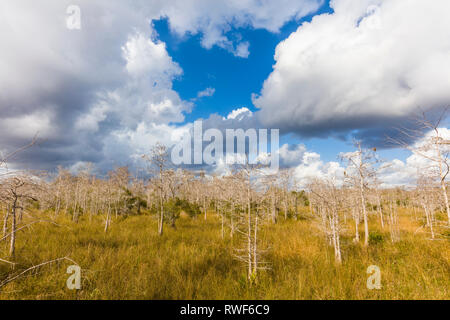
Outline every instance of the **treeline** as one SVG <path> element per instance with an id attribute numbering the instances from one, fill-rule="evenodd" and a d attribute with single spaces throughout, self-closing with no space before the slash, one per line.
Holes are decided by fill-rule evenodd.
<path id="1" fill-rule="evenodd" d="M 387 167 L 378 157 L 375 149 L 364 148 L 356 142 L 356 151 L 340 155 L 345 168 L 343 176 L 326 176 L 310 179 L 309 184 L 300 188 L 293 171 L 288 169 L 272 172 L 263 166 L 246 164 L 235 165 L 231 173 L 225 176 L 214 176 L 202 171 L 196 172 L 171 167 L 167 147 L 157 144 L 148 155 L 142 156 L 147 164 L 145 179 L 132 174 L 127 167 L 120 167 L 110 172 L 104 177 L 96 177 L 93 165 L 87 165 L 74 174 L 60 167 L 53 176 L 7 171 L 0 175 L 0 211 L 2 215 L 2 234 L 0 242 L 9 241 L 10 259 L 14 259 L 17 232 L 37 222 L 53 223 L 62 215 L 68 216 L 76 223 L 91 221 L 94 216 L 102 216 L 104 221 L 104 232 L 108 232 L 115 218 L 128 215 L 153 215 L 158 222 L 158 234 L 163 236 L 165 226 L 176 228 L 179 217 L 184 214 L 200 222 L 212 214 L 218 217 L 221 224 L 221 236 L 236 238 L 235 258 L 243 262 L 246 267 L 249 281 L 256 281 L 258 270 L 270 268 L 270 261 L 265 261 L 265 254 L 269 244 L 260 242 L 260 229 L 268 224 L 275 224 L 282 220 L 309 219 L 334 249 L 336 263 L 342 263 L 341 235 L 351 228 L 354 235 L 354 242 L 369 246 L 371 241 L 370 223 L 378 223 L 381 229 L 389 230 L 391 242 L 401 240 L 399 210 L 403 208 L 409 218 L 420 225 L 419 229 L 433 239 L 447 237 L 450 215 L 446 179 L 449 171 L 448 156 L 448 141 L 442 139 L 437 128 L 436 135 L 430 137 L 414 151 L 428 161 L 426 168 L 417 172 L 419 177 L 415 189 L 383 189 L 379 180 L 380 172 Z M 7 162 L 6 158 L 0 161 L 0 167 Z"/>
<path id="2" fill-rule="evenodd" d="M 261 242 L 259 234 L 261 228 L 268 224 L 275 224 L 282 220 L 309 219 L 334 250 L 337 264 L 342 262 L 341 234 L 353 227 L 354 241 L 369 245 L 376 235 L 369 233 L 369 219 L 388 231 L 393 242 L 399 241 L 401 237 L 399 226 L 399 210 L 405 209 L 413 221 L 422 225 L 431 239 L 444 236 L 445 229 L 445 204 L 439 185 L 420 180 L 416 190 L 376 188 L 374 172 L 362 175 L 362 186 L 354 183 L 361 180 L 360 172 L 370 172 L 366 170 L 354 170 L 349 165 L 344 185 L 333 179 L 315 179 L 303 190 L 295 189 L 295 180 L 291 170 L 284 170 L 275 175 L 265 174 L 259 167 L 243 166 L 228 176 L 210 176 L 202 172 L 193 172 L 160 167 L 150 179 L 139 179 L 133 176 L 127 167 L 120 167 L 108 173 L 106 177 L 99 178 L 94 175 L 92 166 L 88 165 L 74 174 L 61 167 L 52 179 L 22 174 L 2 178 L 0 193 L 0 210 L 3 215 L 2 241 L 10 240 L 10 255 L 14 257 L 16 234 L 26 226 L 43 220 L 25 220 L 24 216 L 29 215 L 36 219 L 41 212 L 43 217 L 50 217 L 55 222 L 60 215 L 68 216 L 75 223 L 92 222 L 93 216 L 101 216 L 104 220 L 104 232 L 108 231 L 115 218 L 130 215 L 151 215 L 158 219 L 158 231 L 161 236 L 165 226 L 176 228 L 176 221 L 183 214 L 193 219 L 197 219 L 199 224 L 210 215 L 217 216 L 221 224 L 221 237 L 236 237 L 239 244 L 235 249 L 235 258 L 243 262 L 247 268 L 249 281 L 256 281 L 257 270 L 269 268 L 271 261 L 265 261 L 264 254 L 269 244 Z"/>

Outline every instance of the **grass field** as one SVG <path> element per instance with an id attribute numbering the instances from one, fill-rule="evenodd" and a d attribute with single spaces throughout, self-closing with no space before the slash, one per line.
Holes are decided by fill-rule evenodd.
<path id="1" fill-rule="evenodd" d="M 391 243 L 388 230 L 379 230 L 377 222 L 371 220 L 371 231 L 381 235 L 367 248 L 352 242 L 352 228 L 350 224 L 342 239 L 343 262 L 340 266 L 335 264 L 333 250 L 308 219 L 297 221 L 281 221 L 277 225 L 268 224 L 261 229 L 261 243 L 268 248 L 265 260 L 271 263 L 270 270 L 262 271 L 257 284 L 249 285 L 246 280 L 246 268 L 233 258 L 233 248 L 238 245 L 238 240 L 230 237 L 228 231 L 222 240 L 220 221 L 211 213 L 206 221 L 199 217 L 195 219 L 184 217 L 180 218 L 175 229 L 166 226 L 163 237 L 157 236 L 157 221 L 150 215 L 122 217 L 116 218 L 107 234 L 103 233 L 103 221 L 99 216 L 90 221 L 81 219 L 77 225 L 68 218 L 61 217 L 57 220 L 58 226 L 46 223 L 34 224 L 32 228 L 20 231 L 17 238 L 16 266 L 13 271 L 10 265 L 0 263 L 0 282 L 10 274 L 19 272 L 33 265 L 67 255 L 82 267 L 82 290 L 69 290 L 66 286 L 68 261 L 47 265 L 12 282 L 0 289 L 0 299 L 450 299 L 450 245 L 448 240 L 429 241 L 423 233 L 413 234 L 418 226 L 411 222 L 409 217 L 401 217 L 402 241 Z M 378 265 L 381 270 L 382 290 L 368 290 L 366 284 L 368 276 L 366 269 L 371 265 Z M 7 243 L 0 243 L 0 257 L 7 257 Z"/>

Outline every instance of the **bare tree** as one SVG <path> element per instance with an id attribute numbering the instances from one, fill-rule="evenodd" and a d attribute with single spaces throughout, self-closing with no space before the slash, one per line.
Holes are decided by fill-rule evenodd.
<path id="1" fill-rule="evenodd" d="M 344 208 L 343 204 L 345 197 L 343 191 L 338 188 L 335 179 L 316 179 L 310 183 L 309 188 L 311 195 L 316 206 L 321 221 L 322 229 L 326 235 L 329 241 L 333 245 L 335 256 L 335 260 L 339 265 L 342 261 L 341 247 L 340 238 L 341 229 L 340 218 L 340 213 Z"/>
<path id="2" fill-rule="evenodd" d="M 17 224 L 17 213 L 19 209 L 23 211 L 23 206 L 25 202 L 31 200 L 36 202 L 35 191 L 38 187 L 37 184 L 32 177 L 23 174 L 21 175 L 16 175 L 2 182 L 2 191 L 1 196 L 2 200 L 8 202 L 10 207 L 11 224 L 10 233 L 1 238 L 5 239 L 6 236 L 10 236 L 10 248 L 9 252 L 11 257 L 14 257 L 15 253 L 16 235 L 18 229 Z M 4 231 L 6 228 L 4 225 Z"/>
<path id="3" fill-rule="evenodd" d="M 350 185 L 360 191 L 359 192 L 360 203 L 364 224 L 364 230 L 365 234 L 364 245 L 368 247 L 369 241 L 368 214 L 366 206 L 367 197 L 367 193 L 369 189 L 369 184 L 375 175 L 374 165 L 379 162 L 378 161 L 375 155 L 375 149 L 363 149 L 360 141 L 356 141 L 355 144 L 358 149 L 354 152 L 344 154 L 341 154 L 341 159 L 347 163 L 347 168 L 345 174 Z"/>
<path id="4" fill-rule="evenodd" d="M 158 179 L 156 180 L 159 193 L 160 207 L 160 215 L 158 229 L 158 233 L 161 237 L 163 235 L 164 213 L 164 200 L 165 196 L 164 191 L 164 184 L 165 170 L 167 169 L 169 160 L 169 155 L 167 147 L 159 143 L 157 143 L 152 149 L 149 156 L 145 155 L 142 157 L 145 159 L 153 166 L 157 169 Z"/>
<path id="5" fill-rule="evenodd" d="M 441 133 L 440 125 L 447 112 L 447 108 L 438 120 L 433 123 L 424 116 L 419 122 L 423 127 L 431 130 L 432 134 L 423 145 L 416 148 L 414 148 L 414 152 L 436 164 L 439 172 L 439 182 L 441 188 L 448 220 L 448 224 L 450 224 L 450 209 L 448 195 L 447 193 L 446 180 L 450 170 L 450 162 L 449 158 L 450 152 L 450 141 L 444 138 Z"/>
<path id="6" fill-rule="evenodd" d="M 429 119 L 425 112 L 415 118 L 416 127 L 413 129 L 399 129 L 400 138 L 389 138 L 390 141 L 409 150 L 414 154 L 418 155 L 429 162 L 429 167 L 435 167 L 437 172 L 436 177 L 438 178 L 444 201 L 444 205 L 447 216 L 447 223 L 450 224 L 450 208 L 447 190 L 446 180 L 450 171 L 450 138 L 443 135 L 441 124 L 447 118 L 449 107 L 445 107 L 439 117 L 435 120 Z M 416 143 L 411 143 L 411 141 Z"/>
<path id="7" fill-rule="evenodd" d="M 235 257 L 246 265 L 247 269 L 247 278 L 250 283 L 257 282 L 257 278 L 258 270 L 267 269 L 267 262 L 263 261 L 261 256 L 264 251 L 259 247 L 258 231 L 260 227 L 263 212 L 259 207 L 257 201 L 256 183 L 258 182 L 258 178 L 261 174 L 260 165 L 252 165 L 248 163 L 248 157 L 246 163 L 247 164 L 241 166 L 240 171 L 235 174 L 235 178 L 239 181 L 241 197 L 240 196 L 243 218 L 247 222 L 241 230 L 240 227 L 237 231 L 242 235 L 244 242 L 243 248 L 238 248 Z"/>

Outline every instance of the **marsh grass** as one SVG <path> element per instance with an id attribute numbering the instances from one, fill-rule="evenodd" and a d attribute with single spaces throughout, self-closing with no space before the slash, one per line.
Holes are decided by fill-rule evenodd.
<path id="1" fill-rule="evenodd" d="M 450 248 L 448 240 L 430 241 L 425 234 L 414 234 L 417 227 L 408 216 L 401 216 L 401 241 L 392 244 L 388 229 L 380 230 L 375 216 L 371 222 L 371 243 L 369 247 L 354 243 L 351 224 L 342 236 L 343 264 L 335 265 L 333 251 L 308 217 L 296 221 L 281 221 L 276 225 L 268 224 L 261 229 L 261 243 L 269 249 L 265 258 L 271 265 L 271 269 L 260 273 L 258 283 L 250 286 L 246 280 L 245 268 L 233 258 L 233 249 L 239 242 L 228 235 L 222 240 L 220 220 L 213 217 L 212 212 L 207 220 L 184 217 L 180 218 L 175 229 L 167 227 L 162 237 L 157 236 L 157 223 L 151 215 L 132 216 L 116 218 L 107 234 L 103 233 L 103 221 L 101 217 L 83 218 L 76 224 L 66 217 L 57 218 L 58 226 L 41 223 L 18 234 L 16 257 L 18 264 L 14 271 L 7 264 L 0 264 L 0 282 L 10 274 L 39 263 L 68 255 L 82 267 L 82 289 L 71 291 L 66 286 L 68 262 L 48 265 L 13 282 L 0 289 L 0 299 L 449 299 L 450 267 Z M 367 290 L 366 283 L 368 275 L 365 270 L 371 265 L 378 265 L 381 270 L 382 290 Z M 7 243 L 0 243 L 0 256 L 7 257 Z"/>

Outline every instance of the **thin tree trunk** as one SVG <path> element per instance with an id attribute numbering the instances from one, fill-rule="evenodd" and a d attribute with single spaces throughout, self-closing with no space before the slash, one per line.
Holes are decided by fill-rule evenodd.
<path id="1" fill-rule="evenodd" d="M 335 254 L 335 258 L 336 262 L 340 264 L 342 261 L 340 246 L 339 227 L 339 219 L 338 212 L 333 212 L 333 235 Z"/>
<path id="2" fill-rule="evenodd" d="M 15 251 L 16 231 L 16 211 L 17 201 L 17 197 L 16 197 L 13 204 L 12 211 L 12 217 L 11 232 L 10 251 L 10 256 L 13 257 L 15 256 Z"/>
<path id="3" fill-rule="evenodd" d="M 353 207 L 352 212 L 354 218 L 355 224 L 355 237 L 354 241 L 357 243 L 359 243 L 360 238 L 359 235 L 359 210 L 355 210 Z"/>
<path id="4" fill-rule="evenodd" d="M 11 206 L 7 205 L 4 219 L 3 228 L 3 237 L 6 236 L 7 232 L 7 226 L 10 213 L 10 207 Z"/>
<path id="5" fill-rule="evenodd" d="M 18 223 L 20 224 L 22 222 L 23 214 L 23 209 L 21 206 L 19 209 Z"/>
<path id="6" fill-rule="evenodd" d="M 224 213 L 222 209 L 218 209 L 220 210 L 221 220 L 221 231 L 222 239 L 224 239 Z"/>
<path id="7" fill-rule="evenodd" d="M 108 202 L 108 207 L 106 220 L 105 225 L 105 230 L 104 228 L 105 233 L 106 233 L 110 224 L 111 214 L 111 204 L 109 200 Z"/>
<path id="8" fill-rule="evenodd" d="M 164 216 L 164 212 L 163 205 L 162 194 L 160 197 L 160 204 L 161 208 L 160 215 L 159 232 L 158 230 L 159 236 L 161 236 L 163 235 L 163 230 Z"/>
<path id="9" fill-rule="evenodd" d="M 450 226 L 450 210 L 449 201 L 446 188 L 445 179 L 447 174 L 444 174 L 443 170 L 443 166 L 442 161 L 443 163 L 441 152 L 439 148 L 438 144 L 436 144 L 436 149 L 438 154 L 439 164 L 439 168 L 441 181 L 440 182 L 443 194 L 446 210 L 448 218 L 448 223 Z"/>
<path id="10" fill-rule="evenodd" d="M 365 199 L 364 192 L 364 181 L 362 176 L 361 174 L 360 181 L 360 193 L 362 210 L 363 214 L 364 224 L 365 237 L 364 242 L 364 246 L 368 246 L 369 242 L 369 238 L 368 221 Z"/>
<path id="11" fill-rule="evenodd" d="M 231 202 L 231 206 L 230 223 L 230 237 L 233 238 L 234 234 L 234 222 L 235 206 L 233 201 Z"/>
<path id="12" fill-rule="evenodd" d="M 256 277 L 258 265 L 257 246 L 257 240 L 258 222 L 258 213 L 256 213 L 255 219 L 254 234 L 253 253 L 253 273 L 255 277 L 255 281 L 256 281 Z"/>
<path id="13" fill-rule="evenodd" d="M 426 217 L 427 225 L 430 229 L 432 239 L 436 238 L 435 237 L 434 233 L 432 217 L 431 218 L 430 212 L 427 205 L 425 204 L 423 204 L 423 206 L 425 213 Z"/>
<path id="14" fill-rule="evenodd" d="M 206 200 L 206 196 L 203 200 L 204 214 L 204 219 L 206 222 L 207 218 L 207 213 Z"/>
<path id="15" fill-rule="evenodd" d="M 379 214 L 380 217 L 380 221 L 382 229 L 384 229 L 384 225 L 383 212 L 382 212 L 380 196 L 379 195 L 377 191 L 377 207 Z"/>
<path id="16" fill-rule="evenodd" d="M 272 221 L 273 223 L 277 223 L 276 209 L 275 206 L 276 208 L 275 201 L 275 196 L 273 193 L 271 197 L 272 213 Z"/>

